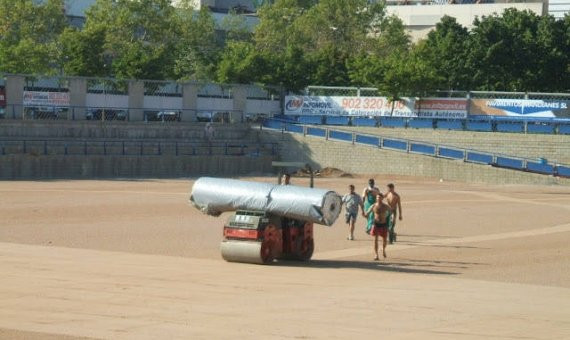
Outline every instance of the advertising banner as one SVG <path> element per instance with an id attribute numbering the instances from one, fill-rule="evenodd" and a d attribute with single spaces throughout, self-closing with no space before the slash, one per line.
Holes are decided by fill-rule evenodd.
<path id="1" fill-rule="evenodd" d="M 467 99 L 455 98 L 424 98 L 415 102 L 414 110 L 417 116 L 423 118 L 432 118 L 455 119 L 467 118 Z"/>
<path id="2" fill-rule="evenodd" d="M 391 115 L 399 117 L 411 117 L 415 116 L 413 108 L 414 106 L 414 101 L 406 98 L 394 103 L 394 109 L 392 113 L 392 102 L 385 97 L 355 97 L 333 96 L 286 96 L 285 101 L 285 115 L 329 115 L 338 116 L 342 115 L 357 116 L 387 116 Z"/>
<path id="3" fill-rule="evenodd" d="M 470 105 L 470 115 L 512 116 L 519 117 L 532 117 L 563 118 L 570 118 L 570 102 L 561 100 L 536 100 L 514 99 L 472 99 Z"/>
<path id="4" fill-rule="evenodd" d="M 394 103 L 394 107 L 392 112 L 392 102 L 386 97 L 353 97 L 331 96 L 287 96 L 285 102 L 285 115 L 317 115 L 374 116 L 413 117 L 432 118 L 465 118 L 467 115 L 467 100 L 454 98 L 427 98 L 417 101 L 413 98 L 404 98 Z"/>
<path id="5" fill-rule="evenodd" d="M 24 91 L 24 95 L 23 102 L 24 106 L 49 106 L 68 107 L 70 104 L 70 97 L 68 92 L 50 92 L 28 91 Z"/>
<path id="6" fill-rule="evenodd" d="M 6 107 L 6 102 L 5 89 L 4 87 L 0 87 L 0 108 Z"/>

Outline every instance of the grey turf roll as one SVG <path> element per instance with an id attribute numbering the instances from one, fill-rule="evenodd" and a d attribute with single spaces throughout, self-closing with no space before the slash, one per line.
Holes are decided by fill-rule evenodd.
<path id="1" fill-rule="evenodd" d="M 227 211 L 246 210 L 264 211 L 275 215 L 303 220 L 330 226 L 335 222 L 341 212 L 341 198 L 336 192 L 323 189 L 301 187 L 292 185 L 282 186 L 272 184 L 219 178 L 202 177 L 195 182 L 191 193 L 190 200 L 193 205 L 204 213 L 215 216 Z"/>

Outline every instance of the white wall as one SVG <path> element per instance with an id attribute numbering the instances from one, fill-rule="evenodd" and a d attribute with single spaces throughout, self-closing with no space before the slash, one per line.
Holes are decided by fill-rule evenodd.
<path id="1" fill-rule="evenodd" d="M 143 104 L 144 108 L 170 109 L 174 109 L 178 110 L 182 109 L 182 97 L 176 97 L 154 96 L 145 96 L 143 100 Z"/>
<path id="2" fill-rule="evenodd" d="M 260 113 L 265 114 L 274 113 L 281 113 L 280 102 L 275 100 L 272 101 L 268 100 L 258 100 L 248 99 L 246 102 L 246 114 L 253 114 Z"/>
<path id="3" fill-rule="evenodd" d="M 417 5 L 395 6 L 387 6 L 387 11 L 388 15 L 394 14 L 400 18 L 410 33 L 414 42 L 425 37 L 430 30 L 434 28 L 444 15 L 455 17 L 458 23 L 468 28 L 473 28 L 472 24 L 475 18 L 490 15 L 496 12 L 499 16 L 506 8 L 516 8 L 519 10 L 529 10 L 541 15 L 543 14 L 543 2 L 537 2 L 533 3 L 505 3 L 483 4 L 457 4 L 435 5 Z"/>
<path id="4" fill-rule="evenodd" d="M 128 104 L 129 96 L 127 95 L 121 95 L 99 94 L 87 93 L 86 98 L 86 106 L 89 107 L 115 108 L 128 108 Z"/>
<path id="5" fill-rule="evenodd" d="M 234 107 L 233 106 L 233 99 L 215 98 L 209 98 L 199 97 L 197 101 L 197 110 L 202 111 L 232 111 Z"/>

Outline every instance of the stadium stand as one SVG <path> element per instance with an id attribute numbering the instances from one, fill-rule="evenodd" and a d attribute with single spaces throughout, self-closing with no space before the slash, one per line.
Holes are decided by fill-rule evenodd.
<path id="1" fill-rule="evenodd" d="M 534 159 L 530 159 L 509 155 L 498 154 L 491 152 L 463 149 L 445 145 L 429 144 L 422 142 L 412 140 L 372 135 L 344 130 L 339 130 L 332 128 L 318 128 L 311 126 L 293 124 L 286 122 L 278 122 L 282 125 L 276 124 L 270 120 L 263 123 L 263 127 L 318 137 L 323 137 L 330 140 L 345 141 L 398 151 L 436 157 L 451 159 L 463 160 L 464 162 L 488 165 L 501 168 L 547 175 L 558 176 L 566 176 L 570 175 L 570 167 L 562 164 L 549 164 L 545 158 Z"/>

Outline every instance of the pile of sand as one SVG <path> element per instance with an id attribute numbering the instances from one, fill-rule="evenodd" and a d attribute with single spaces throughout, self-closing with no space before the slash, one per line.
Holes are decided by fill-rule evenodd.
<path id="1" fill-rule="evenodd" d="M 332 167 L 327 167 L 320 170 L 315 171 L 315 175 L 317 176 L 324 177 L 338 177 L 351 178 L 355 177 L 352 174 L 348 173 L 336 168 Z"/>

